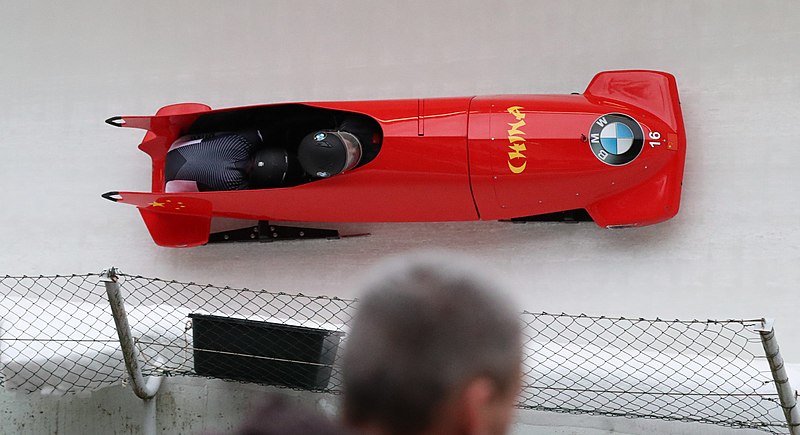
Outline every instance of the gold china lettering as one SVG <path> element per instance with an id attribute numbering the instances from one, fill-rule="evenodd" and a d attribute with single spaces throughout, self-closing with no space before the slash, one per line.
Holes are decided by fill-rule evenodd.
<path id="1" fill-rule="evenodd" d="M 525 133 L 520 129 L 526 125 L 524 119 L 526 115 L 519 110 L 524 109 L 520 106 L 507 107 L 507 112 L 515 117 L 517 123 L 507 123 L 511 129 L 507 130 L 508 136 L 509 147 L 512 151 L 508 153 L 508 166 L 511 172 L 515 174 L 521 174 L 525 169 L 527 164 L 526 157 L 522 152 L 527 150 L 524 137 Z M 522 165 L 515 165 L 519 159 L 523 160 Z"/>

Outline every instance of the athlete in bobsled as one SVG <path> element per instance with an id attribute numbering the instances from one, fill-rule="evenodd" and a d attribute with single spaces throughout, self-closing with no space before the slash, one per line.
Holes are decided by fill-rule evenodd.
<path id="1" fill-rule="evenodd" d="M 165 169 L 166 192 L 186 192 L 260 189 L 295 185 L 310 179 L 326 178 L 344 173 L 374 158 L 380 145 L 380 136 L 372 126 L 355 116 L 350 116 L 334 128 L 316 130 L 306 134 L 296 147 L 283 147 L 268 143 L 260 130 L 182 136 L 174 142 L 167 153 Z"/>

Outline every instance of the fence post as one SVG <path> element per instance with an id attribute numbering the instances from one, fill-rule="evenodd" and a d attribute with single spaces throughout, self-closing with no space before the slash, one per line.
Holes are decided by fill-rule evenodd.
<path id="1" fill-rule="evenodd" d="M 156 394 L 161 384 L 161 377 L 151 377 L 145 382 L 139 365 L 138 352 L 131 333 L 118 280 L 118 270 L 112 266 L 101 274 L 101 280 L 104 284 L 116 326 L 127 371 L 129 375 L 134 393 L 141 399 L 146 400 L 153 398 Z"/>
<path id="2" fill-rule="evenodd" d="M 800 407 L 798 407 L 796 393 L 792 388 L 790 384 L 783 359 L 781 355 L 775 335 L 773 326 L 774 322 L 772 319 L 762 319 L 760 327 L 756 328 L 760 335 L 761 339 L 779 397 L 780 403 L 784 413 L 788 426 L 791 435 L 800 435 Z"/>

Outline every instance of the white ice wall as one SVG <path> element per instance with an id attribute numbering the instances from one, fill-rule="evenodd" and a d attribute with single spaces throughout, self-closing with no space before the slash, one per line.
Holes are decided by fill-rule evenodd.
<path id="1" fill-rule="evenodd" d="M 545 1 L 246 1 L 233 3 L 206 1 L 89 1 L 57 6 L 49 2 L 0 0 L 0 235 L 0 275 L 95 272 L 114 264 L 129 273 L 234 286 L 353 297 L 352 278 L 383 255 L 423 247 L 444 247 L 472 253 L 513 283 L 522 309 L 561 312 L 672 318 L 773 317 L 784 355 L 791 362 L 800 362 L 799 271 L 800 205 L 796 191 L 800 151 L 795 138 L 800 114 L 800 27 L 800 4 L 795 1 Z M 134 208 L 103 201 L 100 192 L 149 189 L 149 160 L 136 147 L 142 135 L 137 131 L 113 129 L 101 121 L 117 114 L 150 114 L 164 104 L 197 100 L 218 107 L 282 101 L 424 97 L 504 93 L 565 93 L 583 90 L 596 71 L 627 68 L 661 69 L 677 75 L 688 138 L 682 210 L 674 220 L 653 227 L 611 232 L 588 224 L 509 224 L 493 222 L 359 225 L 373 236 L 336 241 L 219 246 L 182 250 L 155 247 Z"/>

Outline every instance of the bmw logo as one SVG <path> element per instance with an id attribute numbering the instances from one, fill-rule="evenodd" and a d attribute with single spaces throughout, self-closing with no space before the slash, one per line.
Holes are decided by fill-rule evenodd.
<path id="1" fill-rule="evenodd" d="M 324 140 L 326 137 L 325 133 L 321 132 L 318 132 L 314 137 L 315 140 L 319 142 L 320 141 Z"/>
<path id="2" fill-rule="evenodd" d="M 637 121 L 627 115 L 619 114 L 606 114 L 598 118 L 592 125 L 589 136 L 591 150 L 598 159 L 607 164 L 614 166 L 626 165 L 636 159 L 642 151 L 644 142 L 644 133 Z"/>

